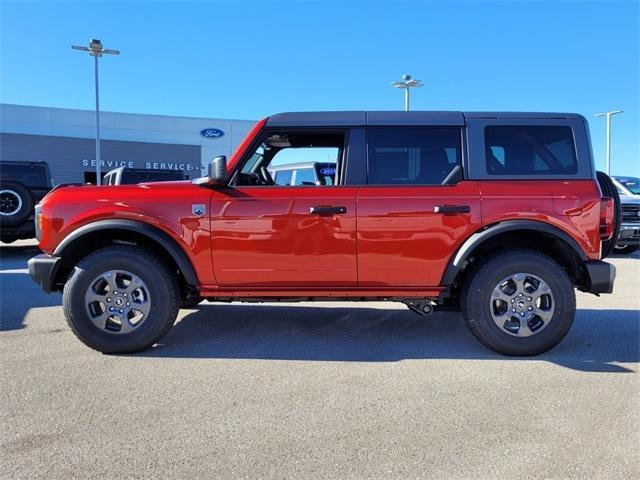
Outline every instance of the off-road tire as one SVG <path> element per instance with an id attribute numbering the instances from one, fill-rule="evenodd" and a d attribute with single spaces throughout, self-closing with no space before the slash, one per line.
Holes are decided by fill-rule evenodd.
<path id="1" fill-rule="evenodd" d="M 84 344 L 98 351 L 109 354 L 138 352 L 152 346 L 170 330 L 174 323 L 178 312 L 180 300 L 179 290 L 174 272 L 159 258 L 140 247 L 124 245 L 114 245 L 99 250 L 87 256 L 78 263 L 64 287 L 63 294 L 63 303 L 64 313 L 71 330 Z M 117 335 L 100 329 L 91 322 L 85 303 L 85 295 L 97 275 L 112 270 L 124 270 L 132 273 L 144 281 L 149 290 L 151 305 L 149 315 L 139 327 L 131 332 Z"/>
<path id="2" fill-rule="evenodd" d="M 630 254 L 636 252 L 640 247 L 639 245 L 626 245 L 623 247 L 617 247 L 616 246 L 612 253 L 621 254 Z"/>
<path id="3" fill-rule="evenodd" d="M 604 197 L 609 197 L 613 199 L 614 205 L 614 218 L 613 233 L 610 239 L 602 242 L 601 257 L 603 259 L 607 257 L 612 253 L 617 242 L 622 221 L 622 212 L 621 203 L 618 191 L 615 185 L 611 179 L 606 173 L 599 171 L 597 173 L 597 179 L 601 190 Z"/>
<path id="4" fill-rule="evenodd" d="M 461 309 L 465 323 L 473 334 L 482 344 L 499 353 L 510 356 L 530 356 L 540 354 L 554 347 L 565 337 L 573 322 L 576 308 L 575 291 L 571 280 L 565 271 L 552 259 L 535 251 L 522 249 L 498 254 L 480 261 L 469 274 L 463 286 L 461 294 Z M 526 272 L 540 277 L 552 289 L 554 308 L 553 316 L 546 327 L 536 334 L 526 337 L 516 337 L 504 332 L 494 321 L 491 314 L 491 295 L 495 286 L 505 277 L 520 272 Z"/>
<path id="5" fill-rule="evenodd" d="M 34 201 L 32 195 L 26 187 L 19 182 L 4 181 L 0 183 L 0 195 L 4 195 L 6 197 L 5 202 L 15 198 L 19 202 L 19 206 L 15 212 L 8 214 L 0 215 L 0 226 L 17 226 L 22 224 L 26 221 L 33 211 L 34 205 Z"/>

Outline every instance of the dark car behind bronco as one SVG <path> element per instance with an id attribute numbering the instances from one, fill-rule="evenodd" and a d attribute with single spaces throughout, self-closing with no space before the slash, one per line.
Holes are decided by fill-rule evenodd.
<path id="1" fill-rule="evenodd" d="M 34 206 L 52 189 L 52 183 L 49 166 L 46 162 L 2 161 L 0 165 L 0 240 L 5 243 L 10 243 L 16 240 L 35 237 L 34 214 Z"/>

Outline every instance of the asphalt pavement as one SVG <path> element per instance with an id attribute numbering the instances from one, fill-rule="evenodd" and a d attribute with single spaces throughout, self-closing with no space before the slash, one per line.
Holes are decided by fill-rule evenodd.
<path id="1" fill-rule="evenodd" d="M 46 295 L 27 277 L 26 260 L 38 252 L 31 241 L 0 248 L 0 478 L 36 479 L 105 478 L 330 478 L 474 478 L 560 478 L 599 479 L 640 478 L 638 447 L 640 438 L 640 258 L 617 256 L 610 260 L 619 268 L 615 294 L 598 297 L 579 293 L 577 318 L 567 338 L 553 350 L 536 358 L 506 358 L 488 351 L 467 332 L 459 313 L 437 313 L 423 319 L 397 303 L 205 304 L 180 313 L 179 322 L 155 348 L 135 355 L 107 356 L 88 349 L 73 336 L 63 318 L 60 295 Z"/>

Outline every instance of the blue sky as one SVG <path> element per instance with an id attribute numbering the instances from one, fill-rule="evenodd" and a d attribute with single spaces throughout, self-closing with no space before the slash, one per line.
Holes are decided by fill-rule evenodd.
<path id="1" fill-rule="evenodd" d="M 92 37 L 100 38 L 107 48 L 121 49 L 121 56 L 101 59 L 101 105 L 103 110 L 157 114 L 254 119 L 281 111 L 300 110 L 401 109 L 402 95 L 388 84 L 407 71 L 426 84 L 414 93 L 411 108 L 423 110 L 519 110 L 579 112 L 589 118 L 598 168 L 604 168 L 604 121 L 592 114 L 621 108 L 625 113 L 614 117 L 612 148 L 613 173 L 640 175 L 639 116 L 640 9 L 638 1 L 472 2 L 247 2 L 84 2 L 0 2 L 0 102 L 73 108 L 93 109 L 93 71 L 89 57 L 70 49 L 70 44 L 84 44 Z"/>

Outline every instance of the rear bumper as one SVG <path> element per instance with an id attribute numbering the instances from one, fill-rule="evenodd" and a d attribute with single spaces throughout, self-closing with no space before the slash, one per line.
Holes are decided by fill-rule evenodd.
<path id="1" fill-rule="evenodd" d="M 601 261 L 594 261 L 585 263 L 587 278 L 587 284 L 584 291 L 595 294 L 612 293 L 616 272 L 615 266 L 609 263 Z"/>
<path id="2" fill-rule="evenodd" d="M 29 274 L 35 283 L 39 285 L 45 293 L 51 293 L 54 289 L 54 282 L 60 263 L 61 257 L 52 256 L 43 254 L 31 258 L 28 262 L 28 268 Z"/>

